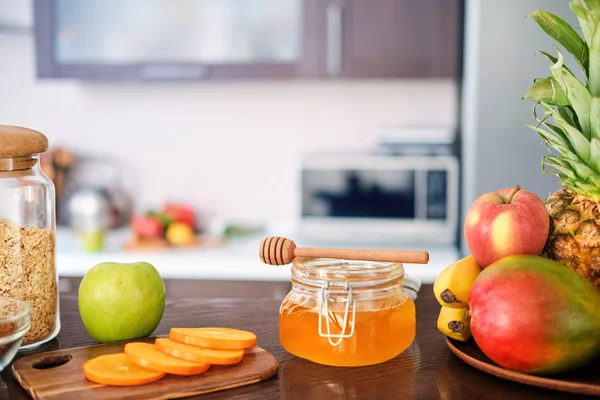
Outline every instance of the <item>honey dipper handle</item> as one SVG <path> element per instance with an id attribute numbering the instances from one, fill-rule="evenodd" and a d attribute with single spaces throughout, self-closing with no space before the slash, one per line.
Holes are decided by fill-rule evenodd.
<path id="1" fill-rule="evenodd" d="M 317 248 L 295 248 L 294 253 L 296 257 L 336 258 L 341 259 L 369 261 L 390 262 L 416 264 L 427 264 L 429 260 L 429 252 L 420 250 L 401 250 L 371 249 Z"/>

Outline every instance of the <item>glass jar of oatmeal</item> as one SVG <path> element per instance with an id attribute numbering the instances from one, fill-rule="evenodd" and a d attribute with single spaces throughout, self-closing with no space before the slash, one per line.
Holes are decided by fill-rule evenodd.
<path id="1" fill-rule="evenodd" d="M 282 346 L 290 353 L 320 364 L 336 366 L 360 366 L 376 364 L 392 359 L 408 348 L 414 340 L 416 331 L 416 313 L 413 298 L 403 290 L 404 272 L 403 264 L 327 259 L 296 258 L 291 269 L 292 288 L 280 307 L 279 322 L 279 335 Z"/>
<path id="2" fill-rule="evenodd" d="M 0 125 L 0 296 L 10 296 L 27 302 L 31 309 L 31 326 L 24 338 L 22 348 L 28 348 L 47 342 L 56 336 L 60 329 L 60 321 L 58 295 L 58 277 L 55 265 L 55 191 L 53 183 L 41 170 L 39 154 L 47 150 L 48 144 L 47 138 L 40 132 L 20 127 Z"/>

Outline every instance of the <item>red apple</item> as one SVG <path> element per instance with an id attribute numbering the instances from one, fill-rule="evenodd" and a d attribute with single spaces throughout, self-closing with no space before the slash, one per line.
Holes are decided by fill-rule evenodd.
<path id="1" fill-rule="evenodd" d="M 131 226 L 133 231 L 142 238 L 151 239 L 161 238 L 164 232 L 164 227 L 161 220 L 157 217 L 153 216 L 141 215 L 134 215 L 131 221 Z"/>
<path id="2" fill-rule="evenodd" d="M 186 224 L 194 230 L 196 226 L 196 215 L 193 209 L 189 206 L 185 204 L 167 203 L 163 209 L 163 213 L 172 219 L 173 222 L 180 222 Z"/>
<path id="3" fill-rule="evenodd" d="M 538 196 L 517 186 L 514 188 L 508 188 L 484 194 L 474 201 L 467 212 L 464 225 L 464 232 L 467 245 L 477 264 L 483 268 L 504 257 L 514 255 L 541 255 L 549 233 L 550 219 L 544 203 Z"/>

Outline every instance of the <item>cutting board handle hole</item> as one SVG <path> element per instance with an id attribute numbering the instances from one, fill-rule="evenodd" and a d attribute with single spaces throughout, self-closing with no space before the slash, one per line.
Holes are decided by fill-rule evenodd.
<path id="1" fill-rule="evenodd" d="M 63 365 L 69 362 L 74 357 L 69 354 L 65 354 L 61 355 L 48 356 L 36 362 L 32 366 L 36 369 L 43 369 L 41 370 L 55 368 Z"/>

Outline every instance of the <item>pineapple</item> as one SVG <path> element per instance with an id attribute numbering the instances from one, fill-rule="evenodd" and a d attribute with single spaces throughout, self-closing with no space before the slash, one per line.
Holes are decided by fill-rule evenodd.
<path id="1" fill-rule="evenodd" d="M 557 57 L 545 52 L 541 52 L 550 62 L 550 76 L 535 80 L 531 88 L 524 97 L 536 102 L 533 114 L 537 124 L 527 126 L 536 131 L 545 141 L 550 153 L 542 158 L 542 167 L 545 172 L 557 175 L 561 181 L 562 188 L 550 196 L 546 202 L 551 221 L 551 231 L 544 250 L 544 256 L 555 260 L 573 269 L 593 282 L 596 286 L 600 286 L 600 0 L 572 0 L 568 5 L 577 17 L 582 35 L 562 19 L 546 11 L 538 10 L 530 15 L 544 31 L 574 57 L 581 70 L 581 80 L 565 65 L 563 54 L 557 47 Z M 538 118 L 540 107 L 544 113 Z"/>

